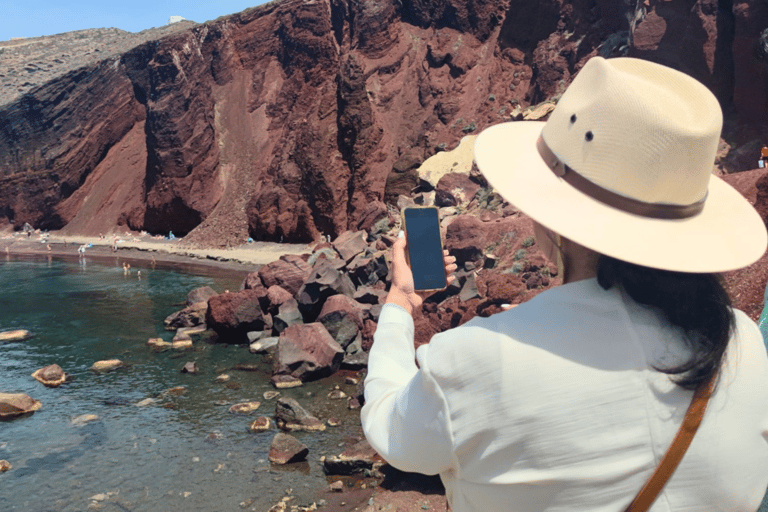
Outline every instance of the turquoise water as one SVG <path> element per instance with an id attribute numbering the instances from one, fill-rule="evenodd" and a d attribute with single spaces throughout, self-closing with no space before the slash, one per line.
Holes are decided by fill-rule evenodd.
<path id="1" fill-rule="evenodd" d="M 281 468 L 272 467 L 266 458 L 274 432 L 250 433 L 247 428 L 254 417 L 229 414 L 227 405 L 256 399 L 263 404 L 256 414 L 274 415 L 274 400 L 264 400 L 263 393 L 274 388 L 268 383 L 270 364 L 247 351 L 247 346 L 232 346 L 196 339 L 194 351 L 153 353 L 145 347 L 148 337 L 162 337 L 169 342 L 174 334 L 163 330 L 163 318 L 180 308 L 189 290 L 206 284 L 219 291 L 238 288 L 245 274 L 196 267 L 192 275 L 186 267 L 149 268 L 148 262 L 130 261 L 134 272 L 125 276 L 121 260 L 70 260 L 39 258 L 16 259 L 0 257 L 0 330 L 27 329 L 36 335 L 25 342 L 0 344 L 0 392 L 26 393 L 44 404 L 35 414 L 0 424 L 0 458 L 12 463 L 13 470 L 0 475 L 0 510 L 47 511 L 86 510 L 95 495 L 104 494 L 103 510 L 242 510 L 240 503 L 248 502 L 247 510 L 266 510 L 288 492 L 297 498 L 291 504 L 310 504 L 327 482 L 319 461 L 320 456 L 339 454 L 341 445 L 359 435 L 359 416 L 346 410 L 344 400 L 329 401 L 323 397 L 337 384 L 350 393 L 341 376 L 284 392 L 321 417 L 338 416 L 343 425 L 322 433 L 294 434 L 311 449 L 308 463 Z M 57 362 L 73 380 L 58 388 L 48 389 L 30 377 L 31 372 Z M 96 375 L 87 370 L 96 360 L 119 358 L 130 366 L 105 375 Z M 77 427 L 70 420 L 82 414 L 97 414 L 100 420 Z M 180 370 L 187 361 L 196 361 L 201 371 L 196 375 L 183 374 Z M 240 363 L 257 364 L 260 371 L 232 371 L 233 366 Z M 179 396 L 164 395 L 162 391 L 184 385 L 187 391 Z M 214 381 L 221 372 L 232 376 L 227 384 Z M 134 404 L 149 397 L 157 400 L 145 408 Z"/>

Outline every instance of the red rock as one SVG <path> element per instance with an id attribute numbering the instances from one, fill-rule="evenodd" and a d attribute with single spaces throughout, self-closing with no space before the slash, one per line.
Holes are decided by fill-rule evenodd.
<path id="1" fill-rule="evenodd" d="M 283 433 L 279 433 L 275 435 L 270 446 L 268 457 L 272 463 L 281 465 L 305 460 L 309 451 L 308 447 L 299 441 L 294 437 Z"/>
<path id="2" fill-rule="evenodd" d="M 300 256 L 292 255 L 282 255 L 278 261 L 267 264 L 257 272 L 266 288 L 277 285 L 283 288 L 293 296 L 297 294 L 300 288 L 311 271 L 311 267 Z"/>
<path id="3" fill-rule="evenodd" d="M 208 302 L 208 308 L 206 314 L 206 324 L 217 332 L 223 341 L 239 343 L 247 340 L 245 333 L 249 331 L 256 331 L 263 330 L 265 326 L 264 316 L 258 301 L 258 292 L 254 290 L 244 290 L 232 293 L 224 293 L 211 298 Z"/>
<path id="4" fill-rule="evenodd" d="M 445 242 L 445 247 L 451 255 L 455 256 L 457 260 L 457 265 L 462 266 L 465 262 L 476 260 L 482 256 L 488 244 L 482 222 L 475 217 L 468 215 L 459 215 L 453 219 L 446 229 Z"/>
<path id="5" fill-rule="evenodd" d="M 367 247 L 367 243 L 366 241 L 367 235 L 365 231 L 358 231 L 356 232 L 346 231 L 333 241 L 332 246 L 339 254 L 344 261 L 348 262 L 357 255 L 363 252 Z"/>
<path id="6" fill-rule="evenodd" d="M 330 375 L 338 371 L 343 357 L 344 351 L 332 337 L 321 323 L 311 323 L 309 324 L 298 324 L 289 326 L 281 333 L 278 343 L 278 349 L 275 355 L 273 373 L 274 375 L 285 374 L 290 375 L 303 381 L 316 380 Z"/>
<path id="7" fill-rule="evenodd" d="M 265 310 L 274 315 L 279 309 L 281 305 L 293 299 L 293 295 L 283 288 L 277 285 L 268 287 L 265 301 L 261 303 Z"/>

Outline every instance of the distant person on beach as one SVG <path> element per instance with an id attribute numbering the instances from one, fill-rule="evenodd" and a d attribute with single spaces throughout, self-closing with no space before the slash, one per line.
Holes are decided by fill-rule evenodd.
<path id="1" fill-rule="evenodd" d="M 768 168 L 768 146 L 764 146 L 761 150 L 761 156 L 759 162 L 759 167 L 762 168 Z"/>
<path id="2" fill-rule="evenodd" d="M 745 198 L 712 173 L 723 116 L 715 96 L 702 84 L 676 70 L 638 59 L 594 57 L 586 63 L 561 98 L 547 122 L 506 122 L 483 130 L 475 142 L 475 162 L 489 183 L 506 199 L 533 219 L 538 248 L 556 265 L 564 284 L 546 291 L 512 309 L 442 332 L 415 352 L 413 312 L 423 305 L 405 258 L 405 239 L 393 244 L 392 281 L 371 348 L 361 421 L 368 441 L 387 462 L 405 471 L 440 475 L 453 512 L 554 511 L 755 512 L 768 487 L 768 358 L 758 326 L 743 312 L 733 309 L 718 273 L 751 265 L 764 254 L 768 240 L 764 223 Z M 446 272 L 454 270 L 453 259 L 445 258 Z"/>

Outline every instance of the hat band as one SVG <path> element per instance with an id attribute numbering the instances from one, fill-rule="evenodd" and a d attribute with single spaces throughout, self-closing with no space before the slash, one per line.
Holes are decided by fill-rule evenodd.
<path id="1" fill-rule="evenodd" d="M 679 219 L 692 217 L 700 213 L 703 209 L 707 194 L 700 201 L 687 205 L 652 203 L 644 202 L 615 193 L 596 184 L 584 177 L 568 166 L 553 153 L 540 135 L 536 144 L 540 155 L 547 166 L 559 177 L 584 194 L 607 205 L 635 215 L 652 218 L 667 219 Z"/>

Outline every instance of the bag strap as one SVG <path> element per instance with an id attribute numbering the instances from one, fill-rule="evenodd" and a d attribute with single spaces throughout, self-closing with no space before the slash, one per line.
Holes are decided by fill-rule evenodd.
<path id="1" fill-rule="evenodd" d="M 654 502 L 668 480 L 671 477 L 688 448 L 700 424 L 708 404 L 709 399 L 713 391 L 717 375 L 716 370 L 709 379 L 701 383 L 696 389 L 683 421 L 672 443 L 656 469 L 644 486 L 626 510 L 626 512 L 643 512 L 648 510 Z"/>

